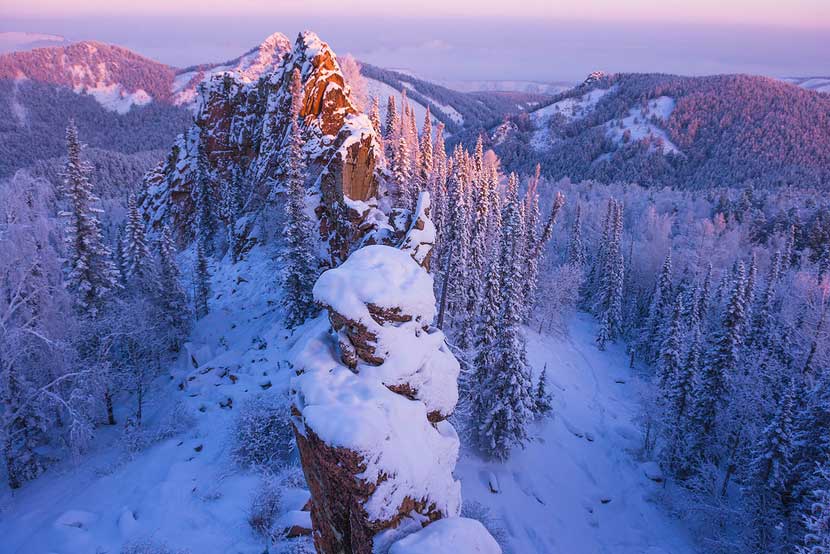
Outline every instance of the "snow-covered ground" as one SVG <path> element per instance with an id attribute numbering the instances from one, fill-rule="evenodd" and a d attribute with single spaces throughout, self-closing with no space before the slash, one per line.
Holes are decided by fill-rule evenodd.
<path id="1" fill-rule="evenodd" d="M 144 89 L 139 89 L 134 92 L 129 92 L 120 84 L 100 84 L 95 87 L 89 87 L 81 86 L 75 87 L 75 92 L 80 94 L 85 93 L 91 95 L 101 106 L 110 111 L 116 112 L 120 114 L 126 114 L 134 106 L 144 106 L 152 102 L 152 98 Z"/>
<path id="2" fill-rule="evenodd" d="M 387 112 L 387 101 L 390 96 L 394 96 L 398 113 L 400 116 L 402 98 L 401 91 L 394 88 L 383 82 L 372 79 L 366 78 L 367 92 L 369 97 L 374 97 L 378 98 L 381 117 L 381 121 L 385 123 Z M 426 111 L 426 107 L 419 103 L 413 99 L 408 97 L 407 101 L 414 110 L 416 122 L 419 132 L 422 128 Z M 431 118 L 434 127 L 438 122 L 433 114 Z"/>
<path id="3" fill-rule="evenodd" d="M 537 375 L 546 365 L 549 389 L 554 396 L 552 416 L 536 425 L 533 434 L 538 438 L 524 450 L 515 451 L 506 464 L 488 463 L 464 451 L 455 470 L 462 483 L 462 497 L 466 506 L 476 503 L 486 508 L 506 539 L 507 554 L 690 554 L 694 552 L 689 535 L 680 522 L 670 518 L 655 498 L 663 486 L 648 477 L 647 472 L 653 477 L 653 464 L 637 460 L 637 452 L 642 443 L 642 433 L 634 421 L 637 411 L 637 378 L 632 374 L 622 345 L 612 345 L 603 353 L 594 346 L 595 324 L 589 315 L 579 314 L 569 324 L 569 336 L 562 338 L 543 335 L 528 330 L 528 357 Z"/>
<path id="4" fill-rule="evenodd" d="M 199 321 L 179 359 L 155 381 L 145 411 L 144 433 L 131 441 L 147 443 L 143 447 L 129 448 L 121 426 L 101 428 L 92 449 L 77 462 L 65 461 L 13 494 L 0 488 L 0 553 L 67 554 L 117 553 L 127 544 L 148 542 L 169 547 L 171 552 L 262 554 L 266 542 L 252 532 L 248 522 L 252 496 L 262 485 L 259 475 L 235 465 L 231 455 L 234 422 L 241 406 L 254 397 L 284 395 L 292 373 L 284 361 L 298 334 L 290 335 L 282 327 L 272 256 L 259 247 L 245 263 L 217 265 L 210 314 Z M 687 532 L 653 500 L 662 487 L 645 475 L 651 468 L 636 459 L 641 433 L 633 421 L 636 411 L 635 383 L 620 345 L 602 353 L 593 346 L 594 323 L 586 315 L 574 317 L 569 338 L 546 337 L 529 330 L 529 358 L 537 374 L 545 365 L 555 402 L 553 415 L 533 428 L 538 439 L 503 465 L 487 463 L 465 450 L 456 468 L 467 510 L 485 507 L 501 529 L 507 552 L 514 554 L 691 554 Z M 282 518 L 294 522 L 309 494 L 295 485 L 283 491 Z M 122 399 L 116 416 L 122 424 L 132 406 Z"/>
<path id="5" fill-rule="evenodd" d="M 628 114 L 625 118 L 613 120 L 606 124 L 607 136 L 620 146 L 627 140 L 634 142 L 649 138 L 660 141 L 662 153 L 680 153 L 679 149 L 673 144 L 664 130 L 652 123 L 652 117 L 664 122 L 668 120 L 675 107 L 675 100 L 667 96 L 661 96 L 655 99 L 649 100 L 645 108 L 639 106 L 630 109 Z"/>
<path id="6" fill-rule="evenodd" d="M 550 135 L 549 122 L 551 118 L 557 115 L 564 117 L 566 121 L 572 121 L 580 119 L 589 114 L 603 97 L 616 90 L 614 86 L 607 89 L 594 89 L 579 97 L 567 98 L 531 112 L 531 118 L 536 125 L 536 129 L 531 140 L 532 147 L 537 150 L 543 150 L 550 146 L 552 138 Z"/>

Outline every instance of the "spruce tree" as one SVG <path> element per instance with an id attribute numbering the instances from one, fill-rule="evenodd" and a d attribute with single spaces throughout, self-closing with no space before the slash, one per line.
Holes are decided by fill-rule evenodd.
<path id="1" fill-rule="evenodd" d="M 196 241 L 196 255 L 194 271 L 194 311 L 197 318 L 201 318 L 208 314 L 209 310 L 208 300 L 211 293 L 210 276 L 207 258 L 202 242 Z"/>
<path id="2" fill-rule="evenodd" d="M 735 375 L 738 369 L 739 354 L 743 341 L 744 308 L 743 304 L 745 289 L 743 264 L 740 264 L 734 279 L 731 297 L 723 317 L 721 326 L 716 332 L 712 347 L 709 351 L 699 380 L 695 385 L 693 398 L 696 440 L 698 450 L 703 449 L 714 428 L 719 410 L 727 401 L 729 379 Z"/>
<path id="3" fill-rule="evenodd" d="M 196 239 L 202 246 L 207 256 L 213 255 L 215 247 L 214 241 L 216 234 L 216 215 L 214 207 L 214 201 L 213 186 L 210 175 L 210 169 L 205 146 L 206 139 L 200 136 L 197 158 L 197 174 L 194 189 L 194 197 L 196 224 Z"/>
<path id="4" fill-rule="evenodd" d="M 433 161 L 432 126 L 429 107 L 427 107 L 422 130 L 418 171 L 418 182 L 419 192 L 423 190 L 431 191 L 431 184 Z"/>
<path id="5" fill-rule="evenodd" d="M 470 266 L 469 256 L 471 247 L 470 224 L 472 214 L 468 203 L 469 195 L 467 189 L 468 184 L 464 164 L 459 161 L 451 176 L 449 181 L 451 200 L 449 219 L 450 233 L 449 240 L 451 244 L 452 252 L 449 262 L 449 270 L 445 276 L 450 302 L 449 313 L 454 322 L 460 322 L 466 307 L 467 295 L 467 288 L 470 278 L 469 270 Z M 459 154 L 455 155 L 460 160 Z"/>
<path id="6" fill-rule="evenodd" d="M 284 302 L 286 309 L 286 325 L 290 328 L 297 327 L 316 312 L 312 291 L 317 275 L 318 263 L 314 252 L 315 242 L 310 218 L 306 215 L 305 163 L 300 122 L 302 87 L 299 70 L 295 69 L 292 76 L 291 130 L 289 140 L 285 211 L 286 224 L 283 229 L 284 245 L 283 259 L 284 263 L 284 270 L 282 282 L 285 293 Z"/>
<path id="7" fill-rule="evenodd" d="M 586 262 L 585 250 L 581 235 L 581 205 L 577 204 L 569 242 L 567 261 L 571 264 L 580 267 L 584 267 Z"/>
<path id="8" fill-rule="evenodd" d="M 526 361 L 525 342 L 521 330 L 521 319 L 524 288 L 520 280 L 522 260 L 517 256 L 521 240 L 522 223 L 519 218 L 518 181 L 515 175 L 511 175 L 508 183 L 502 219 L 501 252 L 500 257 L 503 304 L 500 320 L 500 333 L 497 339 L 497 356 L 496 365 L 485 386 L 488 408 L 480 425 L 480 433 L 484 440 L 482 445 L 486 456 L 499 460 L 505 460 L 514 446 L 524 446 L 528 439 L 527 429 L 533 414 L 533 403 L 532 386 Z"/>
<path id="9" fill-rule="evenodd" d="M 639 345 L 647 361 L 654 361 L 662 340 L 663 326 L 670 314 L 673 295 L 671 249 L 667 255 L 656 282 L 643 335 Z"/>
<path id="10" fill-rule="evenodd" d="M 797 546 L 797 554 L 830 554 L 830 462 L 826 462 L 816 470 L 817 488 L 811 493 L 808 506 L 803 515 L 803 522 L 806 529 L 802 545 Z"/>
<path id="11" fill-rule="evenodd" d="M 681 368 L 682 345 L 684 324 L 683 318 L 684 304 L 682 294 L 677 294 L 668 330 L 664 335 L 660 348 L 657 363 L 657 370 L 656 374 L 658 385 L 668 397 L 668 388 L 673 384 L 673 380 L 678 376 Z"/>
<path id="12" fill-rule="evenodd" d="M 538 416 L 543 416 L 548 414 L 552 409 L 552 398 L 550 394 L 547 390 L 546 379 L 546 374 L 547 368 L 545 366 L 540 374 L 534 396 L 534 413 Z"/>
<path id="13" fill-rule="evenodd" d="M 186 294 L 181 284 L 181 277 L 178 265 L 176 261 L 176 247 L 173 241 L 169 226 L 165 225 L 162 229 L 158 242 L 157 296 L 162 316 L 167 323 L 173 336 L 172 343 L 174 349 L 178 347 L 178 339 L 184 335 L 187 327 L 189 311 Z"/>
<path id="14" fill-rule="evenodd" d="M 378 139 L 379 140 L 383 140 L 383 136 L 382 131 L 380 118 L 379 103 L 377 96 L 373 96 L 372 101 L 372 105 L 370 119 L 373 129 Z"/>
<path id="15" fill-rule="evenodd" d="M 413 188 L 411 166 L 410 167 L 411 160 L 406 139 L 402 136 L 398 141 L 396 152 L 394 157 L 393 172 L 393 178 L 397 186 L 399 206 L 406 209 L 413 209 Z"/>
<path id="16" fill-rule="evenodd" d="M 600 327 L 595 341 L 600 350 L 604 350 L 608 341 L 614 341 L 620 337 L 622 329 L 622 300 L 624 281 L 624 262 L 621 250 L 622 226 L 622 207 L 614 201 L 612 205 L 609 223 L 609 242 L 603 255 L 604 265 L 599 276 L 598 301 L 594 309 L 599 321 Z"/>
<path id="17" fill-rule="evenodd" d="M 391 162 L 395 161 L 398 146 L 399 130 L 400 122 L 397 111 L 394 95 L 390 95 L 388 99 L 386 117 L 383 137 L 386 148 L 386 157 Z"/>
<path id="18" fill-rule="evenodd" d="M 130 195 L 128 202 L 128 210 L 124 241 L 124 251 L 125 277 L 127 281 L 134 283 L 142 283 L 138 286 L 143 286 L 147 284 L 141 282 L 150 277 L 152 262 L 146 240 L 144 223 L 140 216 L 134 195 Z"/>
<path id="19" fill-rule="evenodd" d="M 762 433 L 754 450 L 750 468 L 750 486 L 749 495 L 752 505 L 752 540 L 754 551 L 768 553 L 784 553 L 783 523 L 786 519 L 787 483 L 791 469 L 791 456 L 794 442 L 793 429 L 794 388 L 790 386 L 782 397 L 775 415 Z"/>
<path id="20" fill-rule="evenodd" d="M 100 223 L 97 215 L 102 211 L 95 206 L 99 200 L 93 193 L 89 175 L 92 169 L 81 157 L 82 147 L 74 121 L 70 120 L 66 132 L 67 160 L 63 175 L 63 192 L 67 208 L 59 213 L 66 221 L 65 229 L 66 261 L 67 265 L 66 286 L 73 296 L 76 309 L 83 315 L 95 316 L 100 313 L 106 298 L 110 292 L 118 287 L 118 273 L 110 251 L 103 242 Z"/>

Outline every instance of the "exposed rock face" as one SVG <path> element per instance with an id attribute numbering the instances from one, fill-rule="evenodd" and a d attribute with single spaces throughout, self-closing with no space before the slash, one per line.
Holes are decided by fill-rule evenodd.
<path id="1" fill-rule="evenodd" d="M 342 265 L 323 274 L 314 287 L 315 298 L 328 311 L 311 324 L 292 354 L 297 375 L 292 381 L 292 419 L 304 470 L 312 496 L 313 538 L 320 554 L 385 552 L 395 541 L 443 518 L 456 518 L 460 508 L 460 485 L 452 475 L 460 444 L 453 428 L 446 420 L 456 405 L 459 365 L 446 345 L 443 333 L 431 325 L 436 310 L 431 278 L 425 269 L 434 238 L 434 228 L 428 217 L 429 195 L 422 192 L 411 227 L 400 248 L 380 245 L 368 245 L 352 253 Z"/>
<path id="2" fill-rule="evenodd" d="M 301 115 L 310 199 L 320 224 L 320 237 L 328 246 L 331 266 L 341 263 L 360 241 L 375 228 L 378 220 L 379 170 L 382 154 L 377 137 L 367 116 L 358 112 L 349 96 L 349 92 L 333 51 L 313 33 L 306 32 L 299 35 L 291 51 L 283 56 L 278 68 L 253 83 L 247 83 L 238 77 L 226 74 L 214 77 L 202 91 L 194 126 L 178 138 L 167 161 L 146 176 L 143 208 L 150 222 L 171 221 L 181 242 L 192 238 L 194 213 L 193 189 L 200 170 L 207 175 L 218 198 L 222 187 L 235 180 L 240 181 L 251 200 L 246 206 L 246 215 L 252 220 L 273 195 L 284 174 L 284 148 L 289 134 L 290 80 L 295 67 L 300 71 L 303 84 Z M 200 145 L 206 153 L 207 167 L 199 167 L 198 154 Z"/>

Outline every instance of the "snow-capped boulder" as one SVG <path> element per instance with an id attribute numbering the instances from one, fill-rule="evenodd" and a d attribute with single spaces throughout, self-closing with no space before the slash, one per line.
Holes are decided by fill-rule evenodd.
<path id="1" fill-rule="evenodd" d="M 369 554 L 441 518 L 456 517 L 460 510 L 460 483 L 452 477 L 460 443 L 454 429 L 446 419 L 452 412 L 458 399 L 457 381 L 459 364 L 447 347 L 443 333 L 431 325 L 436 312 L 432 278 L 418 261 L 420 249 L 411 245 L 425 245 L 432 225 L 428 217 L 429 195 L 423 192 L 411 231 L 402 249 L 384 245 L 368 245 L 352 253 L 343 264 L 322 274 L 314 288 L 314 299 L 326 308 L 327 313 L 308 325 L 291 354 L 297 375 L 292 381 L 292 419 L 304 471 L 312 496 L 311 514 L 316 548 L 322 554 L 346 552 Z"/>

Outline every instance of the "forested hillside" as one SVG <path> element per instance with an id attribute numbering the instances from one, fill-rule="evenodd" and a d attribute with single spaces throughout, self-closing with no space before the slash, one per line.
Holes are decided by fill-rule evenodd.
<path id="1" fill-rule="evenodd" d="M 740 75 L 692 77 L 652 74 L 599 75 L 577 88 L 556 97 L 551 104 L 532 113 L 513 116 L 491 133 L 492 144 L 509 168 L 529 172 L 538 160 L 547 175 L 613 182 L 636 182 L 645 186 L 674 186 L 699 189 L 720 186 L 771 186 L 792 185 L 810 187 L 826 186 L 830 164 L 830 97 L 772 79 Z"/>

